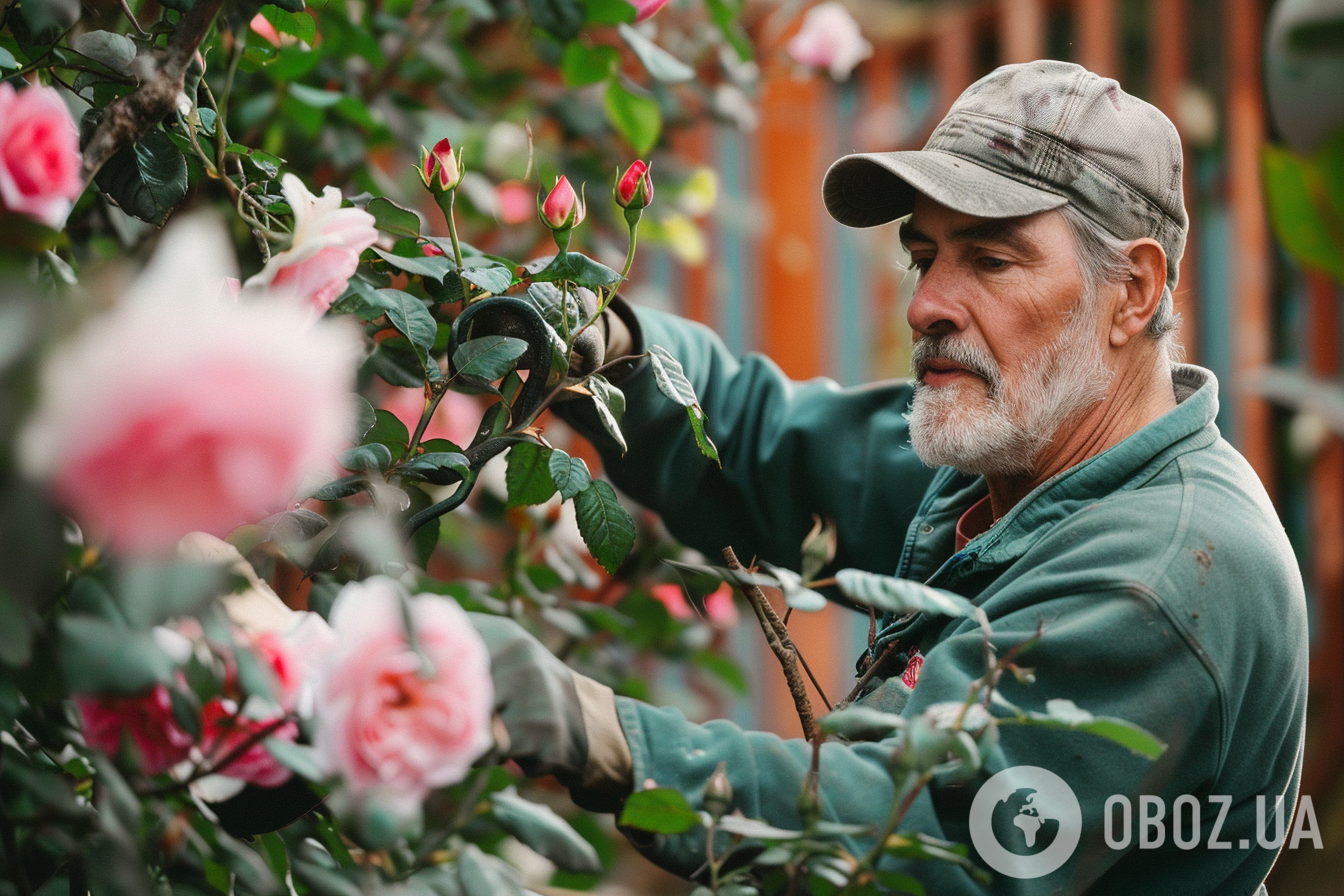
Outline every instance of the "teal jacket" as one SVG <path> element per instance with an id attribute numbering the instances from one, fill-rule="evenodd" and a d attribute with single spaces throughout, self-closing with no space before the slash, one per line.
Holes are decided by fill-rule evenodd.
<path id="1" fill-rule="evenodd" d="M 1111 893 L 1248 894 L 1256 891 L 1277 855 L 1273 810 L 1280 795 L 1290 833 L 1300 771 L 1307 692 L 1307 621 L 1300 571 L 1273 509 L 1252 468 L 1218 433 L 1216 379 L 1196 366 L 1172 368 L 1178 407 L 1124 441 L 1044 482 L 987 531 L 955 551 L 954 528 L 963 511 L 987 492 L 983 478 L 922 466 L 910 446 L 905 415 L 913 390 L 907 381 L 844 389 L 829 381 L 791 382 L 763 356 L 735 359 L 708 328 L 642 309 L 636 313 L 645 345 L 661 345 L 680 360 L 703 405 L 723 462 L 721 471 L 697 452 L 683 409 L 661 396 L 647 367 L 624 380 L 627 453 L 623 458 L 583 414 L 568 414 L 599 445 L 610 478 L 629 495 L 658 512 L 676 537 L 716 559 L 723 546 L 796 569 L 800 543 L 816 514 L 836 520 L 840 545 L 835 565 L 899 575 L 964 595 L 987 613 L 999 654 L 1045 630 L 1020 663 L 1035 669 L 1035 684 L 1004 680 L 1002 694 L 1022 708 L 1043 711 L 1046 699 L 1068 698 L 1087 711 L 1133 721 L 1168 745 L 1159 761 L 1143 759 L 1107 740 L 1078 732 L 1005 726 L 982 774 L 967 784 L 936 781 L 918 797 L 902 828 L 969 844 L 969 808 L 987 776 L 1013 766 L 1038 766 L 1061 776 L 1080 800 L 1083 831 L 1072 857 L 1054 873 L 1024 881 L 996 873 L 992 893 Z M 617 709 L 634 763 L 633 781 L 677 788 L 695 802 L 718 762 L 725 761 L 738 810 L 786 828 L 799 825 L 795 802 L 809 763 L 809 745 L 717 721 L 692 725 L 679 712 L 617 697 Z M 933 703 L 965 700 L 968 684 L 983 673 L 982 638 L 971 621 L 923 614 L 910 619 L 882 619 L 874 655 L 896 640 L 898 657 L 864 701 L 913 718 Z M 821 811 L 829 820 L 878 825 L 888 817 L 895 794 L 886 766 L 890 744 L 828 742 L 821 751 Z M 704 833 L 699 831 L 638 843 L 653 861 L 686 876 L 704 859 Z M 941 896 L 986 892 L 961 870 L 937 861 L 895 865 Z M 1113 794 L 1126 797 L 1132 810 L 1128 849 L 1112 849 L 1104 840 L 1103 808 Z M 1165 837 L 1156 848 L 1139 848 L 1140 795 L 1160 797 Z M 913 690 L 901 678 L 915 647 L 924 663 Z M 1182 816 L 1181 847 L 1173 840 L 1172 809 L 1183 794 Z M 1264 798 L 1265 832 L 1257 821 L 1257 797 Z M 1192 845 L 1194 814 L 1199 814 L 1199 845 Z M 1112 840 L 1123 837 L 1117 808 Z"/>

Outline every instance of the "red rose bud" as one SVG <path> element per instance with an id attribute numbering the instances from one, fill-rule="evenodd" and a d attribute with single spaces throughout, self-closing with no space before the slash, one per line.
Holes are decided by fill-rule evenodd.
<path id="1" fill-rule="evenodd" d="M 540 205 L 539 212 L 542 222 L 552 230 L 568 230 L 578 224 L 586 217 L 582 202 L 566 178 L 563 174 Z"/>
<path id="2" fill-rule="evenodd" d="M 643 161 L 635 160 L 617 182 L 615 188 L 615 201 L 621 208 L 641 209 L 646 208 L 651 202 L 654 193 L 648 166 Z"/>
<path id="3" fill-rule="evenodd" d="M 432 150 L 422 147 L 419 171 L 422 181 L 431 192 L 438 193 L 453 189 L 459 185 L 463 176 L 460 166 L 460 152 L 455 155 L 449 140 L 444 138 L 437 142 Z"/>
<path id="4" fill-rule="evenodd" d="M 447 256 L 445 250 L 436 243 L 430 242 L 421 245 L 422 254 L 427 257 L 438 256 Z"/>

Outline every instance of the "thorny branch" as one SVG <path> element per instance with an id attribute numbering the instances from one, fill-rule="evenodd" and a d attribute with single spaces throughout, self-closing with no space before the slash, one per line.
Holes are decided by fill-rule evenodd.
<path id="1" fill-rule="evenodd" d="M 102 120 L 84 150 L 81 177 L 86 188 L 106 162 L 125 146 L 135 143 L 156 123 L 172 112 L 184 85 L 186 71 L 213 24 L 224 0 L 200 0 L 190 10 L 182 15 L 160 60 L 157 72 L 134 92 L 112 103 L 105 109 Z"/>

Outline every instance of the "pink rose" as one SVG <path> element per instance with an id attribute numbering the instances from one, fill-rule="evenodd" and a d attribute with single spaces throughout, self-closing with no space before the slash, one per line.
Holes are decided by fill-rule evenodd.
<path id="1" fill-rule="evenodd" d="M 0 204 L 11 211 L 33 217 L 49 227 L 60 228 L 83 187 L 80 176 L 81 158 L 78 146 L 78 131 L 68 109 L 55 88 L 31 87 L 18 91 L 8 82 L 0 84 Z"/>
<path id="2" fill-rule="evenodd" d="M 293 773 L 273 757 L 264 745 L 264 740 L 269 737 L 291 742 L 296 740 L 299 730 L 294 722 L 286 721 L 275 727 L 278 718 L 260 720 L 244 717 L 232 701 L 214 697 L 203 706 L 201 746 L 202 753 L 211 764 L 213 773 L 265 787 L 276 787 L 288 780 Z M 257 737 L 263 732 L 269 732 L 263 737 Z"/>
<path id="3" fill-rule="evenodd" d="M 644 21 L 656 14 L 661 8 L 667 4 L 668 0 L 628 0 L 636 8 L 636 23 Z"/>
<path id="4" fill-rule="evenodd" d="M 139 750 L 142 771 L 149 775 L 162 773 L 187 758 L 194 743 L 193 738 L 179 726 L 173 714 L 169 690 L 161 683 L 146 693 L 132 696 L 77 696 L 74 701 L 80 717 L 86 744 L 110 756 L 117 755 L 124 734 L 128 735 Z"/>
<path id="5" fill-rule="evenodd" d="M 408 597 L 399 582 L 382 576 L 346 585 L 336 599 L 329 617 L 338 641 L 319 680 L 314 746 L 327 768 L 341 774 L 347 793 L 357 800 L 373 797 L 407 810 L 418 805 L 429 791 L 461 781 L 473 762 L 492 745 L 491 723 L 493 692 L 487 648 L 464 613 L 451 599 L 425 594 Z M 409 646 L 404 626 L 402 601 L 407 601 L 418 645 L 429 665 Z"/>
<path id="6" fill-rule="evenodd" d="M 282 179 L 282 190 L 294 214 L 294 231 L 290 248 L 273 256 L 260 272 L 247 280 L 246 287 L 268 287 L 273 291 L 290 293 L 299 299 L 317 315 L 323 314 L 344 289 L 357 267 L 360 254 L 378 239 L 374 216 L 360 208 L 341 208 L 341 192 L 333 187 L 327 186 L 320 198 L 311 194 L 298 177 L 287 173 Z"/>
<path id="7" fill-rule="evenodd" d="M 845 7 L 837 2 L 826 2 L 807 10 L 800 31 L 787 43 L 786 52 L 800 64 L 828 69 L 832 78 L 838 81 L 847 79 L 855 66 L 861 61 L 872 55 L 873 47 L 860 33 L 858 25 Z"/>
<path id="8" fill-rule="evenodd" d="M 739 619 L 739 613 L 734 601 L 731 587 L 725 583 L 704 598 L 705 615 L 706 621 L 716 628 L 726 628 L 735 625 Z M 649 590 L 652 595 L 663 604 L 674 619 L 688 621 L 696 619 L 698 614 L 686 599 L 681 585 L 668 583 L 651 586 Z"/>
<path id="9" fill-rule="evenodd" d="M 304 718 L 311 716 L 313 709 L 315 677 L 325 660 L 326 655 L 338 645 L 335 633 L 321 616 L 310 612 L 293 613 L 294 623 L 283 633 L 268 631 L 257 634 L 252 640 L 252 649 L 272 672 L 277 686 L 277 698 L 280 705 L 286 712 L 295 713 Z"/>
<path id="10" fill-rule="evenodd" d="M 518 181 L 506 181 L 496 186 L 499 220 L 505 224 L 517 224 L 527 220 L 533 214 L 535 203 L 530 188 Z"/>
<path id="11" fill-rule="evenodd" d="M 117 549 L 139 554 L 171 552 L 184 534 L 198 529 L 218 536 L 285 507 L 309 472 L 331 469 L 353 426 L 353 372 L 362 351 L 359 333 L 336 320 L 312 326 L 304 310 L 273 301 L 220 301 L 218 284 L 228 275 L 227 236 L 217 220 L 188 219 L 170 227 L 150 264 L 114 310 L 89 321 L 74 342 L 51 354 L 44 368 L 38 405 L 20 437 L 20 463 L 28 475 L 49 481 L 58 501 L 80 522 Z"/>

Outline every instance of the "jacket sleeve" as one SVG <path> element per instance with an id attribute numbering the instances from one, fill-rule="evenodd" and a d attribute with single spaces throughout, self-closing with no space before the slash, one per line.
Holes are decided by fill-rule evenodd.
<path id="1" fill-rule="evenodd" d="M 661 395 L 648 363 L 618 383 L 627 401 L 621 428 L 629 448 L 623 456 L 586 401 L 568 401 L 557 412 L 597 445 L 609 478 L 624 492 L 659 514 L 675 537 L 717 559 L 723 547 L 732 545 L 743 559 L 754 557 L 797 569 L 800 545 L 816 514 L 836 520 L 840 544 L 837 565 L 894 571 L 905 533 L 933 472 L 921 464 L 911 448 L 905 416 L 911 394 L 910 383 L 893 381 L 860 388 L 841 388 L 830 380 L 790 381 L 770 360 L 755 354 L 738 361 L 708 327 L 642 308 L 632 313 L 643 336 L 637 351 L 660 345 L 680 361 L 708 418 L 707 430 L 722 458 L 722 470 L 698 451 L 685 409 Z"/>
<path id="2" fill-rule="evenodd" d="M 1162 794 L 1168 807 L 1176 794 L 1198 792 L 1199 778 L 1212 770 L 1191 768 L 1185 745 L 1217 739 L 1218 700 L 1198 658 L 1149 597 L 1133 587 L 1118 587 L 1035 602 L 992 619 L 998 653 L 1033 639 L 1044 621 L 1046 634 L 1019 661 L 1035 669 L 1036 683 L 1021 686 L 1005 675 L 1003 694 L 1023 709 L 1043 711 L 1046 698 L 1068 698 L 1093 714 L 1119 717 L 1140 725 L 1169 746 L 1156 764 L 1106 739 L 1075 731 L 1004 725 L 982 771 L 968 783 L 937 779 L 917 796 L 899 830 L 970 844 L 970 807 L 976 791 L 992 774 L 1014 766 L 1038 766 L 1060 775 L 1076 795 L 1081 807 L 1081 842 L 1061 869 L 1034 880 L 1017 880 L 998 873 L 988 892 L 1007 894 L 1067 894 L 1096 891 L 1097 877 L 1121 859 L 1137 863 L 1128 892 L 1141 892 L 1143 880 L 1172 880 L 1173 892 L 1208 893 L 1210 881 L 1173 881 L 1187 867 L 1162 865 L 1171 852 L 1129 853 L 1108 849 L 1103 839 L 1103 809 L 1110 794 L 1126 795 L 1137 812 L 1139 794 Z M 720 761 L 724 761 L 734 792 L 734 808 L 784 829 L 800 828 L 796 800 L 810 762 L 808 743 L 740 729 L 725 721 L 694 725 L 675 710 L 654 708 L 627 698 L 617 698 L 618 712 L 630 749 L 636 790 L 657 784 L 681 790 L 698 810 L 704 785 Z M 888 768 L 897 739 L 874 743 L 829 742 L 822 746 L 820 792 L 824 819 L 881 828 L 899 797 Z M 904 704 L 900 713 L 911 721 L 933 704 L 964 702 L 970 683 L 985 673 L 981 636 L 973 624 L 958 621 L 945 632 L 926 632 L 928 647 L 917 687 L 912 691 L 894 677 L 873 695 Z M 705 831 L 698 827 L 683 835 L 631 839 L 650 859 L 676 873 L 694 875 L 705 859 Z M 986 893 L 964 870 L 943 862 L 888 859 L 887 866 L 920 879 L 928 892 L 946 896 Z M 871 847 L 871 841 L 851 837 L 844 845 L 858 856 Z M 1105 892 L 1126 892 L 1108 877 Z"/>

